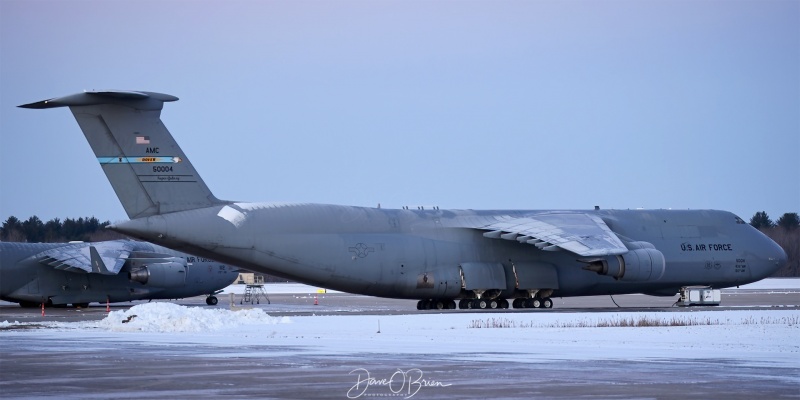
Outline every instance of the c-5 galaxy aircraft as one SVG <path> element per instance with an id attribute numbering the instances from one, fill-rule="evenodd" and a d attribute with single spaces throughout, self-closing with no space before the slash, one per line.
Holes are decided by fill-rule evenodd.
<path id="1" fill-rule="evenodd" d="M 721 288 L 757 281 L 770 275 L 784 264 L 788 257 L 777 244 L 730 212 L 709 210 L 592 210 L 586 211 L 542 210 L 491 211 L 423 209 L 388 209 L 319 204 L 251 203 L 217 200 L 159 118 L 164 102 L 179 100 L 173 96 L 154 92 L 109 90 L 86 92 L 19 106 L 34 109 L 69 107 L 131 220 L 108 228 L 174 249 L 309 284 L 359 294 L 396 298 L 419 299 L 418 309 L 462 308 L 507 308 L 511 299 L 514 308 L 552 307 L 551 297 L 638 293 L 673 296 L 685 285 L 704 285 Z"/>
<path id="2" fill-rule="evenodd" d="M 214 295 L 234 281 L 238 275 L 237 269 L 211 260 L 179 253 L 172 250 L 146 243 L 129 240 L 116 240 L 93 243 L 20 243 L 0 242 L 0 299 L 18 303 L 24 307 L 34 307 L 40 304 L 57 306 L 71 304 L 75 307 L 86 307 L 92 302 L 117 302 L 148 299 L 174 299 L 207 294 L 206 304 L 216 305 L 218 300 Z"/>

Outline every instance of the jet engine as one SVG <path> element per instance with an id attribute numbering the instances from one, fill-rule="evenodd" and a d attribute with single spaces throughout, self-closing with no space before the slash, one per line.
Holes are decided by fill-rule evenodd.
<path id="1" fill-rule="evenodd" d="M 187 273 L 185 263 L 177 262 L 159 263 L 149 264 L 142 267 L 129 273 L 129 280 L 133 282 L 138 282 L 150 286 L 169 288 L 174 287 L 183 287 L 185 283 Z"/>
<path id="2" fill-rule="evenodd" d="M 580 260 L 589 264 L 583 268 L 595 272 L 601 275 L 611 276 L 615 279 L 634 282 L 651 281 L 659 280 L 663 275 L 665 271 L 665 260 L 664 255 L 649 242 L 630 242 L 625 244 L 631 250 L 624 254 L 611 257 L 587 260 Z"/>

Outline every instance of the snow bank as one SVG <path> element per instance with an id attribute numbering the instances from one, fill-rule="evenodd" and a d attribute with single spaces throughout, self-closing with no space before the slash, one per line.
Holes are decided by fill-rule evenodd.
<path id="1" fill-rule="evenodd" d="M 270 325 L 290 322 L 287 317 L 280 318 L 273 318 L 260 309 L 246 309 L 235 311 L 182 306 L 171 303 L 158 302 L 137 305 L 125 310 L 111 312 L 105 319 L 94 323 L 97 328 L 121 332 L 207 332 L 250 325 Z"/>

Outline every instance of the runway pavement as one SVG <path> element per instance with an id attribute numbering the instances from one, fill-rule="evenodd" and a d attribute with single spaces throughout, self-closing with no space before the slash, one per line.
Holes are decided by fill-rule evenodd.
<path id="1" fill-rule="evenodd" d="M 11 351 L 3 350 L 3 356 L 13 359 L 4 361 L 2 368 L 2 399 L 55 397 L 62 398 L 97 399 L 127 398 L 132 399 L 224 398 L 233 399 L 336 399 L 380 397 L 428 399 L 571 399 L 579 398 L 632 399 L 708 399 L 797 398 L 797 387 L 775 378 L 775 374 L 796 375 L 798 369 L 775 369 L 742 365 L 721 360 L 603 361 L 556 361 L 525 363 L 482 361 L 460 362 L 442 358 L 389 354 L 353 354 L 349 356 L 303 355 L 255 359 L 246 357 L 214 357 L 215 347 L 142 347 L 133 343 L 121 342 L 98 353 L 87 354 L 66 343 L 55 341 L 45 342 L 16 337 L 3 345 L 12 347 Z M 374 384 L 362 395 L 366 385 L 357 386 L 359 371 L 363 382 L 365 371 L 378 380 L 395 378 L 394 390 Z M 428 379 L 436 381 L 429 386 L 409 385 L 416 368 Z M 400 368 L 408 379 L 402 383 L 403 375 L 395 375 Z"/>

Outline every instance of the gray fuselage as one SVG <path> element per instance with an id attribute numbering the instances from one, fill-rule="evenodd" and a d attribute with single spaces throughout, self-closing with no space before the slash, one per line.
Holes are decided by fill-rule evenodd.
<path id="1" fill-rule="evenodd" d="M 234 214 L 221 207 L 211 207 L 136 219 L 115 225 L 113 229 L 170 247 L 236 264 L 251 269 L 322 287 L 374 296 L 417 299 L 467 297 L 464 288 L 481 286 L 465 274 L 465 264 L 491 265 L 500 264 L 505 275 L 502 297 L 513 297 L 521 290 L 551 290 L 554 297 L 634 293 L 673 295 L 684 285 L 706 285 L 718 288 L 740 285 L 766 278 L 786 262 L 786 255 L 776 243 L 731 213 L 712 210 L 613 210 L 580 211 L 597 215 L 625 242 L 648 242 L 665 256 L 664 274 L 628 281 L 585 270 L 586 260 L 568 251 L 544 251 L 525 243 L 487 238 L 475 227 L 498 216 L 519 217 L 548 211 L 404 210 L 309 204 L 234 203 Z M 528 276 L 526 287 L 519 287 L 522 274 Z"/>

